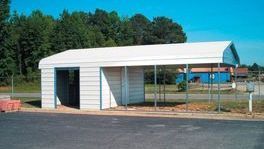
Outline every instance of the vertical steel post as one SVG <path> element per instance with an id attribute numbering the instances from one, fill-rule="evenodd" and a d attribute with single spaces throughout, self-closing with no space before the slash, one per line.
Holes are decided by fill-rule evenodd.
<path id="1" fill-rule="evenodd" d="M 260 74 L 262 74 L 260 73 L 260 68 L 258 69 L 258 89 L 259 91 L 258 91 L 259 92 L 259 100 L 261 100 L 261 89 L 260 89 L 260 82 L 261 82 L 261 79 L 260 79 Z M 260 66 L 259 66 L 260 67 Z"/>
<path id="2" fill-rule="evenodd" d="M 154 105 L 156 111 L 157 105 L 157 78 L 156 65 L 154 65 L 154 84 L 155 82 L 154 89 Z"/>
<path id="3" fill-rule="evenodd" d="M 166 77 L 166 68 L 164 65 L 163 76 L 163 94 L 164 104 L 166 100 L 165 87 L 165 85 L 166 81 L 165 83 L 166 79 L 165 81 Z"/>
<path id="4" fill-rule="evenodd" d="M 248 109 L 249 107 L 249 112 L 252 113 L 252 100 L 253 96 L 252 98 L 253 94 L 251 91 L 249 94 L 249 105 Z"/>
<path id="5" fill-rule="evenodd" d="M 145 99 L 146 94 L 145 87 L 145 68 L 143 66 L 143 80 L 144 94 L 144 102 L 146 102 L 146 97 Z"/>
<path id="6" fill-rule="evenodd" d="M 208 72 L 208 83 L 207 81 L 208 87 L 207 86 L 208 92 L 208 103 L 210 103 L 210 99 L 211 95 L 209 94 L 211 94 L 210 89 L 210 75 L 211 75 L 209 71 Z"/>
<path id="7" fill-rule="evenodd" d="M 161 68 L 159 68 L 159 75 L 158 73 L 159 79 L 159 102 L 161 99 Z"/>
<path id="8" fill-rule="evenodd" d="M 125 103 L 126 109 L 127 111 L 128 99 L 128 79 L 127 70 L 127 66 L 125 66 L 125 96 L 126 102 Z"/>
<path id="9" fill-rule="evenodd" d="M 212 94 L 213 88 L 213 75 L 214 77 L 213 71 L 213 67 L 211 63 L 210 77 L 210 103 L 213 99 L 213 92 Z"/>
<path id="10" fill-rule="evenodd" d="M 235 68 L 235 100 L 237 100 L 237 69 L 238 65 L 236 65 Z"/>
<path id="11" fill-rule="evenodd" d="M 14 77 L 13 76 L 15 75 L 12 74 L 11 83 L 12 87 L 11 88 L 11 93 L 12 91 L 11 95 L 13 99 L 14 96 Z"/>
<path id="12" fill-rule="evenodd" d="M 186 64 L 186 97 L 185 101 L 186 105 L 186 111 L 188 111 L 188 102 L 189 96 L 188 92 L 189 88 L 188 84 L 189 74 L 189 66 L 190 65 Z"/>
<path id="13" fill-rule="evenodd" d="M 220 63 L 218 63 L 218 112 L 222 112 L 221 111 L 220 107 L 221 109 L 220 105 L 221 107 L 220 102 L 220 76 L 221 78 L 220 73 Z"/>

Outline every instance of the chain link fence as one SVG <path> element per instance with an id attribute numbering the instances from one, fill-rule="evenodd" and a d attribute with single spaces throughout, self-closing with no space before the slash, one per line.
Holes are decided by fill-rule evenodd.
<path id="1" fill-rule="evenodd" d="M 41 87 L 40 88 L 41 80 L 40 74 L 36 76 L 29 76 L 31 77 L 19 76 L 1 77 L 0 78 L 0 95 L 8 95 L 14 98 L 21 97 L 40 97 Z"/>
<path id="2" fill-rule="evenodd" d="M 213 74 L 214 76 L 211 80 L 210 77 L 213 75 L 208 74 L 203 74 L 199 76 L 189 76 L 188 86 L 186 81 L 185 74 L 181 72 L 175 72 L 176 79 L 175 84 L 169 84 L 162 79 L 158 79 L 156 88 L 157 92 L 157 107 L 154 107 L 155 97 L 155 88 L 154 84 L 145 84 L 145 92 L 146 102 L 141 104 L 135 104 L 130 106 L 130 108 L 138 110 L 157 111 L 199 112 L 218 112 L 218 108 L 222 112 L 248 113 L 249 109 L 249 92 L 247 92 L 247 85 L 250 81 L 254 84 L 253 101 L 253 113 L 264 113 L 264 72 L 260 71 L 249 71 L 243 75 L 238 75 L 237 77 L 233 74 L 228 73 L 224 74 L 220 73 L 220 78 L 221 78 L 219 86 L 220 88 L 220 100 L 218 100 L 218 76 L 217 72 Z M 157 73 L 158 77 L 161 74 Z M 188 87 L 187 91 L 186 87 Z"/>
<path id="3" fill-rule="evenodd" d="M 238 76 L 230 75 L 230 79 L 228 80 L 221 81 L 220 86 L 220 101 L 218 101 L 218 85 L 216 80 L 211 82 L 199 80 L 198 76 L 197 78 L 188 81 L 188 90 L 186 90 L 186 82 L 183 73 L 178 72 L 174 72 L 176 77 L 175 83 L 169 83 L 167 73 L 159 73 L 163 70 L 157 72 L 158 79 L 156 88 L 157 106 L 154 108 L 154 94 L 155 88 L 153 83 L 149 82 L 145 82 L 145 102 L 140 104 L 133 104 L 129 105 L 129 108 L 146 111 L 176 111 L 180 112 L 184 111 L 195 112 L 217 112 L 218 107 L 220 106 L 220 110 L 226 112 L 231 112 L 248 113 L 248 104 L 249 94 L 247 91 L 247 83 L 253 82 L 254 86 L 253 99 L 253 112 L 258 113 L 264 113 L 264 71 L 248 71 L 246 75 L 242 76 Z M 20 98 L 24 100 L 32 99 L 40 101 L 41 89 L 41 79 L 40 75 L 36 75 L 30 77 L 18 76 L 0 77 L 0 95 L 9 95 L 13 98 Z M 182 78 L 180 80 L 177 81 L 178 78 Z"/>

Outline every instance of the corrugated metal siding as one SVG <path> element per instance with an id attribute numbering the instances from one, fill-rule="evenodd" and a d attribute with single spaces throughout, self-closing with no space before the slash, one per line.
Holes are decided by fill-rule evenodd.
<path id="1" fill-rule="evenodd" d="M 120 105 L 124 105 L 126 104 L 125 99 L 126 101 L 125 92 L 125 86 L 124 71 L 124 67 L 116 67 L 114 68 L 103 68 L 102 79 L 102 107 L 103 109 L 113 107 Z M 144 75 L 143 68 L 139 67 L 128 67 L 128 97 L 129 95 L 128 101 L 129 99 L 128 104 L 130 103 L 134 103 L 143 102 L 144 100 Z"/>
<path id="2" fill-rule="evenodd" d="M 121 68 L 119 67 L 115 68 L 103 68 L 102 77 L 102 107 L 103 109 L 107 108 L 114 107 L 121 104 L 121 91 L 122 93 L 121 84 Z"/>
<path id="3" fill-rule="evenodd" d="M 80 109 L 100 109 L 100 67 L 80 67 Z M 124 104 L 126 103 L 122 103 L 122 95 L 124 90 L 123 78 L 122 71 L 125 70 L 121 67 L 117 67 L 115 68 L 103 68 L 102 77 L 102 108 L 114 107 L 118 105 Z M 128 92 L 129 99 L 128 103 L 144 102 L 144 75 L 143 68 L 139 67 L 128 67 L 128 88 L 129 94 Z M 41 79 L 42 83 L 42 108 L 54 108 L 54 81 L 55 77 L 54 69 L 42 69 L 42 75 Z"/>
<path id="4" fill-rule="evenodd" d="M 125 67 L 122 67 L 121 70 L 121 89 L 122 87 L 121 92 L 121 97 L 122 95 L 121 100 L 121 105 L 126 105 L 126 103 L 129 103 L 129 90 L 127 94 L 126 96 L 126 90 L 125 86 L 126 87 L 125 72 Z M 127 67 L 127 77 L 129 77 L 129 70 Z M 127 81 L 128 85 L 127 83 L 127 88 L 129 89 L 129 78 Z M 127 98 L 128 96 L 128 100 Z"/>
<path id="5" fill-rule="evenodd" d="M 41 98 L 42 98 L 41 102 L 42 108 L 54 108 L 54 78 L 55 80 L 54 73 L 54 69 L 41 69 Z"/>
<path id="6" fill-rule="evenodd" d="M 142 67 L 128 67 L 129 69 L 128 73 L 129 83 L 129 103 L 135 103 L 144 102 L 144 71 Z"/>
<path id="7" fill-rule="evenodd" d="M 100 69 L 99 67 L 80 67 L 80 109 L 100 109 Z"/>

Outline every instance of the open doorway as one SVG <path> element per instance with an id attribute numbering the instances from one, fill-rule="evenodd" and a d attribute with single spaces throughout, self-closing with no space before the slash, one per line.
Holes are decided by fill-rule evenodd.
<path id="1" fill-rule="evenodd" d="M 55 90 L 56 96 L 54 97 L 56 97 L 55 101 L 56 107 L 59 106 L 63 106 L 80 109 L 80 84 L 79 72 L 79 68 L 57 68 L 56 71 L 56 79 L 55 83 L 56 91 Z"/>

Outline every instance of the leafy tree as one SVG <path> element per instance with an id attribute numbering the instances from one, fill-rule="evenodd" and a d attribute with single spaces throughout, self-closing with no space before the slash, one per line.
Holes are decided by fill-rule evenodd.
<path id="1" fill-rule="evenodd" d="M 105 47 L 113 47 L 117 46 L 114 40 L 110 38 L 108 40 L 104 42 L 102 46 Z"/>
<path id="2" fill-rule="evenodd" d="M 72 49 L 87 48 L 91 47 L 92 34 L 88 28 L 86 26 L 86 20 L 84 20 L 83 14 L 78 12 L 75 12 L 71 14 L 68 11 L 64 10 L 59 20 L 57 20 L 55 28 L 53 33 L 52 40 L 53 41 L 52 46 L 54 50 L 54 52 L 60 52 L 68 49 Z"/>
<path id="3" fill-rule="evenodd" d="M 254 63 L 253 65 L 249 67 L 249 70 L 252 71 L 258 71 L 260 66 L 258 64 Z"/>
<path id="4" fill-rule="evenodd" d="M 242 64 L 240 67 L 244 68 L 248 68 L 249 71 L 260 71 L 258 70 L 263 71 L 264 71 L 264 67 L 260 65 L 256 64 L 258 63 L 253 63 L 250 67 L 250 65 Z"/>
<path id="5" fill-rule="evenodd" d="M 172 20 L 165 17 L 155 17 L 152 23 L 152 32 L 155 37 L 154 40 L 155 43 L 162 43 L 160 44 L 169 43 L 181 43 L 185 42 L 187 38 L 180 25 L 172 21 Z"/>
<path id="6" fill-rule="evenodd" d="M 9 16 L 9 5 L 10 1 L 8 0 L 0 0 L 0 57 L 1 55 L 0 62 L 0 77 L 5 77 L 12 75 L 12 74 L 15 69 L 14 61 L 13 57 L 13 53 L 12 51 L 8 49 L 7 40 L 9 35 L 8 34 L 9 26 L 8 22 Z M 0 78 L 0 85 L 5 83 L 2 78 Z"/>
<path id="7" fill-rule="evenodd" d="M 37 70 L 39 60 L 51 54 L 51 47 L 50 38 L 54 24 L 52 17 L 43 15 L 39 10 L 32 12 L 30 16 L 27 17 L 23 15 L 19 16 L 15 13 L 10 20 L 11 29 L 10 33 L 9 44 L 11 50 L 12 48 L 15 52 L 15 57 L 17 58 L 16 62 L 19 67 L 19 74 L 26 75 L 30 72 Z"/>
<path id="8" fill-rule="evenodd" d="M 148 33 L 150 32 L 149 28 L 151 25 L 151 21 L 147 19 L 144 15 L 140 14 L 137 14 L 135 15 L 130 18 L 131 24 L 133 30 L 133 34 L 134 44 L 139 45 L 143 44 L 147 44 L 147 40 L 149 37 L 147 36 L 151 35 Z"/>
<path id="9" fill-rule="evenodd" d="M 26 60 L 26 64 L 30 66 L 33 70 L 37 69 L 38 65 L 38 63 L 42 58 L 47 56 L 51 54 L 51 45 L 50 38 L 54 25 L 53 18 L 50 16 L 46 16 L 41 13 L 43 12 L 37 11 L 33 11 L 31 15 L 28 18 L 28 26 L 30 30 L 29 31 L 28 40 L 29 38 L 28 43 L 27 45 L 31 47 L 28 53 L 31 55 L 27 55 Z"/>
<path id="10" fill-rule="evenodd" d="M 117 42 L 119 46 L 125 46 L 132 45 L 134 44 L 134 40 L 132 35 L 133 33 L 133 29 L 130 21 L 128 20 L 130 19 L 125 18 L 120 25 L 119 28 L 118 32 L 116 36 L 116 42 Z"/>
<path id="11" fill-rule="evenodd" d="M 14 52 L 14 56 L 13 54 L 15 61 L 17 70 L 13 73 L 15 74 L 19 73 L 18 74 L 22 75 L 22 68 L 26 68 L 25 67 L 25 66 L 22 59 L 24 55 L 24 53 L 21 48 L 21 42 L 20 38 L 23 32 L 23 30 L 22 26 L 26 26 L 24 24 L 26 20 L 26 16 L 23 15 L 19 16 L 15 11 L 13 15 L 10 19 L 9 26 L 9 36 L 7 45 L 8 43 L 8 48 Z M 23 64 L 23 67 L 22 66 Z"/>
<path id="12" fill-rule="evenodd" d="M 152 21 L 141 14 L 136 14 L 130 18 L 120 18 L 116 11 L 108 12 L 97 8 L 94 13 L 78 12 L 77 11 L 70 13 L 65 9 L 57 20 L 52 17 L 44 14 L 38 10 L 34 11 L 28 16 L 14 12 L 9 18 L 9 0 L 0 0 L 0 53 L 1 57 L 0 62 L 0 76 L 7 76 L 14 74 L 24 75 L 29 79 L 38 72 L 38 64 L 41 59 L 52 54 L 60 52 L 69 49 L 77 49 L 95 47 L 123 46 L 130 45 L 155 44 L 186 42 L 186 36 L 181 26 L 167 17 L 156 17 Z M 167 82 L 172 82 L 170 78 Z"/>
<path id="13" fill-rule="evenodd" d="M 100 31 L 104 36 L 107 41 L 108 37 L 109 39 L 111 34 L 110 28 L 111 26 L 109 16 L 107 12 L 103 10 L 99 9 L 96 9 L 95 13 L 94 14 L 90 14 L 89 22 L 89 26 L 90 25 L 94 27 L 99 29 Z"/>

